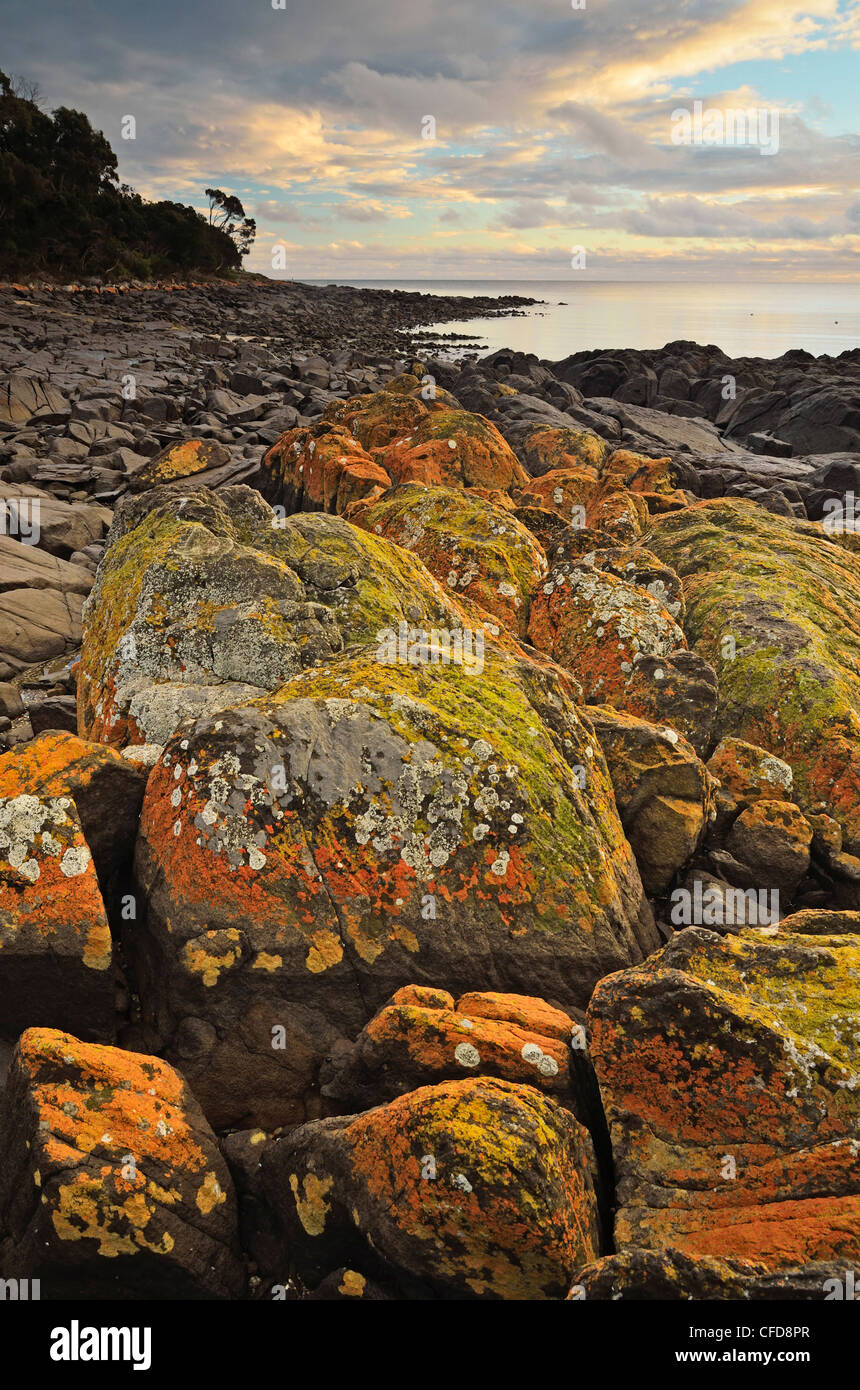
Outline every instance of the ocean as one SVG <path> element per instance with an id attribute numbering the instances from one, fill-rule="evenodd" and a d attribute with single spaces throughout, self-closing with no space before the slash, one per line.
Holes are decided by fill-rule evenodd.
<path id="1" fill-rule="evenodd" d="M 729 356 L 778 357 L 788 350 L 802 348 L 814 355 L 835 355 L 860 345 L 860 282 L 799 283 L 611 282 L 464 280 L 353 280 L 304 281 L 317 284 L 334 283 L 455 295 L 523 295 L 546 301 L 527 310 L 525 316 L 494 320 L 476 319 L 443 323 L 428 332 L 469 334 L 482 355 L 505 346 L 528 352 L 555 361 L 575 352 L 592 349 L 657 349 L 672 341 L 683 339 L 720 346 Z"/>

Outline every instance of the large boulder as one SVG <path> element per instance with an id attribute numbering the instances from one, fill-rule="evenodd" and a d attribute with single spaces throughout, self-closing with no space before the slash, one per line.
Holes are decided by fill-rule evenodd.
<path id="1" fill-rule="evenodd" d="M 689 465 L 674 464 L 670 457 L 654 458 L 623 449 L 614 452 L 601 464 L 600 477 L 605 486 L 612 485 L 617 488 L 625 488 L 645 496 L 651 511 L 662 512 L 686 506 L 687 500 L 681 489 L 696 478 Z"/>
<path id="2" fill-rule="evenodd" d="M 344 427 L 364 450 L 384 449 L 395 440 L 410 435 L 422 422 L 428 414 L 430 403 L 402 391 L 382 390 L 371 394 L 333 401 L 326 407 L 323 418 L 325 422 Z"/>
<path id="3" fill-rule="evenodd" d="M 841 548 L 818 527 L 773 515 L 745 500 L 721 499 L 704 502 L 657 521 L 647 541 L 651 549 L 683 577 L 686 599 L 685 631 L 692 645 L 717 670 L 720 694 L 714 728 L 716 738 L 733 737 L 765 748 L 792 768 L 796 801 L 807 813 L 825 810 L 842 824 L 850 853 L 860 850 L 860 686 L 860 556 Z"/>
<path id="4" fill-rule="evenodd" d="M 813 836 L 812 827 L 797 807 L 790 802 L 771 799 L 760 799 L 742 811 L 733 824 L 726 843 L 727 848 L 735 857 L 749 868 L 754 881 L 763 888 L 780 889 L 790 898 L 810 864 L 810 852 Z"/>
<path id="5" fill-rule="evenodd" d="M 546 471 L 533 479 L 517 494 L 517 502 L 520 507 L 540 507 L 555 513 L 568 524 L 580 529 L 586 525 L 586 516 L 593 499 L 601 493 L 596 468 L 583 463 L 579 463 Z"/>
<path id="6" fill-rule="evenodd" d="M 589 1009 L 590 1047 L 609 1124 L 617 1183 L 616 1248 L 622 1253 L 633 1246 L 658 1251 L 670 1246 L 688 1255 L 757 1260 L 771 1269 L 792 1268 L 809 1261 L 856 1260 L 860 1254 L 860 1181 L 856 1158 L 860 1133 L 860 1081 L 856 1035 L 860 1006 L 860 941 L 856 935 L 800 936 L 769 928 L 721 937 L 698 926 L 682 931 L 643 965 L 599 982 Z"/>
<path id="7" fill-rule="evenodd" d="M 240 1297 L 245 1283 L 238 1248 L 236 1200 L 230 1176 L 210 1128 L 180 1075 L 160 1059 L 109 1047 L 88 1045 L 64 1032 L 33 1028 L 24 1033 L 14 1054 L 2 1110 L 3 1161 L 0 1165 L 0 1273 L 5 1278 L 40 1278 L 45 1297 L 57 1299 L 224 1299 Z"/>
<path id="8" fill-rule="evenodd" d="M 531 477 L 538 477 L 551 471 L 584 465 L 597 470 L 610 453 L 610 447 L 603 438 L 589 430 L 566 427 L 555 427 L 538 424 L 529 427 L 518 444 L 517 451 Z"/>
<path id="9" fill-rule="evenodd" d="M 244 487 L 181 496 L 159 488 L 122 504 L 110 532 L 106 553 L 86 609 L 79 683 L 79 731 L 81 736 L 121 747 L 128 743 L 164 743 L 185 715 L 204 714 L 273 689 L 300 670 L 330 657 L 349 643 L 377 640 L 380 631 L 403 624 L 450 629 L 462 627 L 462 614 L 414 556 L 335 517 L 317 514 L 278 519 L 256 492 Z"/>
<path id="10" fill-rule="evenodd" d="M 214 1123 L 292 1123 L 315 1113 L 318 1065 L 337 1041 L 355 1037 L 377 1008 L 405 983 L 432 984 L 454 994 L 487 989 L 538 996 L 563 1007 L 585 1006 L 598 978 L 636 960 L 659 943 L 631 851 L 623 835 L 602 753 L 556 672 L 488 650 L 482 675 L 447 653 L 445 662 L 381 665 L 376 649 L 364 649 L 295 678 L 274 695 L 181 726 L 148 779 L 138 847 L 138 876 L 150 909 L 146 929 L 136 928 L 127 945 L 141 977 L 145 1010 L 167 1056 L 180 1064 Z"/>
<path id="11" fill-rule="evenodd" d="M 510 492 L 526 483 L 527 475 L 510 446 L 492 423 L 483 416 L 460 410 L 442 409 L 426 413 L 408 433 L 399 435 L 376 457 L 394 484 L 416 481 L 434 484 L 492 489 Z"/>
<path id="12" fill-rule="evenodd" d="M 289 1252 L 303 1277 L 312 1284 L 347 1262 L 364 1272 L 380 1264 L 397 1279 L 407 1296 L 419 1290 L 447 1298 L 542 1299 L 563 1297 L 574 1269 L 599 1253 L 593 1150 L 588 1133 L 568 1112 L 530 1087 L 488 1078 L 471 1078 L 422 1088 L 364 1115 L 313 1122 L 266 1146 L 262 1160 L 262 1186 L 284 1232 Z"/>

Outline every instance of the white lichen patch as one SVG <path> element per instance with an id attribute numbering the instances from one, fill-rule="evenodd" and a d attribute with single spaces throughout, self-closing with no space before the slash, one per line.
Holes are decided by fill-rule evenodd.
<path id="1" fill-rule="evenodd" d="M 454 1056 L 456 1061 L 462 1066 L 469 1068 L 476 1068 L 480 1063 L 480 1055 L 478 1051 L 472 1044 L 466 1043 L 460 1043 L 455 1049 Z"/>
<path id="2" fill-rule="evenodd" d="M 23 795 L 0 801 L 0 862 L 4 861 L 26 881 L 34 885 L 41 877 L 40 858 L 60 859 L 60 869 L 66 877 L 77 876 L 85 872 L 91 861 L 90 851 L 81 843 L 69 843 L 80 838 L 80 829 L 72 809 L 74 803 L 67 797 L 42 799 L 31 795 Z"/>

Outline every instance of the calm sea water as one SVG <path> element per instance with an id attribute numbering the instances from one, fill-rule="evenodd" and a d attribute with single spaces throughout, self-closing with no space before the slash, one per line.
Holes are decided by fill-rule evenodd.
<path id="1" fill-rule="evenodd" d="M 790 349 L 802 348 L 815 355 L 835 355 L 860 345 L 860 283 L 673 283 L 468 280 L 342 280 L 341 284 L 472 296 L 516 294 L 547 301 L 527 310 L 526 316 L 495 320 L 475 319 L 436 325 L 434 331 L 468 333 L 484 353 L 508 346 L 553 361 L 582 350 L 605 348 L 657 349 L 670 341 L 684 339 L 718 346 L 731 356 L 777 357 Z"/>

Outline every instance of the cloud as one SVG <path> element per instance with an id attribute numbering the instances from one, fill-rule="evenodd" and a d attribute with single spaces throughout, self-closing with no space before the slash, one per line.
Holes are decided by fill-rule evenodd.
<path id="1" fill-rule="evenodd" d="M 303 273 L 385 275 L 470 274 L 566 274 L 571 238 L 599 240 L 598 263 L 616 274 L 725 272 L 738 246 L 752 247 L 758 272 L 791 276 L 814 246 L 838 276 L 857 254 L 860 137 L 836 126 L 826 101 L 796 95 L 814 85 L 831 101 L 821 63 L 860 46 L 860 3 L 834 0 L 601 0 L 580 12 L 553 0 L 435 0 L 433 5 L 404 5 L 402 0 L 289 0 L 286 10 L 228 0 L 87 0 L 52 12 L 49 26 L 39 20 L 31 0 L 4 0 L 4 66 L 38 79 L 48 103 L 85 108 L 118 150 L 121 175 L 148 197 L 177 197 L 198 206 L 209 183 L 235 191 L 259 222 L 258 268 L 266 269 L 266 246 L 287 227 Z M 715 106 L 780 106 L 780 153 L 765 160 L 754 149 L 676 147 L 671 144 L 671 111 L 698 98 Z M 138 139 L 122 142 L 119 127 L 124 114 L 136 115 Z M 818 55 L 815 84 L 798 81 L 809 54 Z M 422 139 L 422 117 L 435 117 L 435 139 Z M 733 75 L 745 63 L 745 86 Z"/>
<path id="2" fill-rule="evenodd" d="M 496 225 L 503 228 L 522 229 L 555 225 L 564 220 L 559 214 L 558 209 L 551 207 L 545 200 L 521 199 L 500 218 Z"/>

